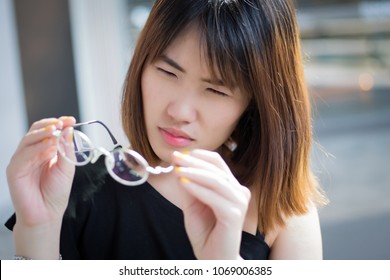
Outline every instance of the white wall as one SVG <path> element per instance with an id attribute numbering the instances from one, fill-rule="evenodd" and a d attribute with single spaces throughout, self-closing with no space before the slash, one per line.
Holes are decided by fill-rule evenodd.
<path id="1" fill-rule="evenodd" d="M 126 6 L 123 0 L 115 1 L 99 0 L 89 1 L 69 0 L 73 48 L 75 61 L 76 78 L 81 121 L 86 121 L 94 119 L 98 119 L 104 122 L 110 129 L 121 144 L 126 146 L 128 142 L 123 134 L 122 129 L 120 115 L 120 104 L 122 88 L 127 68 L 130 55 L 124 48 L 128 39 L 127 34 L 124 30 L 126 18 Z M 103 145 L 104 139 L 109 139 L 103 129 L 97 129 L 96 126 L 86 131 L 93 141 L 99 141 Z"/>
<path id="2" fill-rule="evenodd" d="M 101 0 L 85 1 L 69 0 L 69 7 L 75 68 L 80 112 L 80 121 L 98 119 L 106 123 L 121 144 L 125 146 L 129 143 L 122 131 L 120 115 L 120 102 L 123 83 L 131 55 L 129 47 L 130 35 L 126 29 L 128 9 L 124 0 L 113 1 Z M 13 257 L 13 247 L 12 234 L 3 225 L 6 220 L 13 212 L 5 174 L 6 167 L 19 142 L 28 128 L 28 124 L 24 96 L 23 81 L 20 61 L 15 14 L 12 0 L 0 0 L 0 137 L 0 255 L 0 259 L 8 259 Z M 103 129 L 93 129 L 86 131 L 92 140 L 104 145 L 104 139 L 109 139 Z"/>
<path id="3" fill-rule="evenodd" d="M 5 221 L 13 212 L 7 184 L 5 171 L 8 163 L 20 140 L 27 129 L 27 120 L 24 99 L 22 77 L 20 65 L 18 44 L 14 13 L 12 0 L 0 0 L 0 34 L 1 38 L 0 49 L 0 143 L 0 227 L 0 258 L 5 259 L 12 255 L 12 241 L 10 232 L 7 232 L 3 224 Z"/>

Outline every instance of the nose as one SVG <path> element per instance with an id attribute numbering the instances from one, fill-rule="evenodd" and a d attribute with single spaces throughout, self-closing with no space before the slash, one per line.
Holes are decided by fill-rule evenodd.
<path id="1" fill-rule="evenodd" d="M 187 95 L 177 96 L 176 95 L 175 99 L 170 102 L 167 107 L 167 113 L 175 122 L 179 122 L 190 123 L 196 120 L 198 112 L 197 111 L 196 107 L 196 103 L 191 97 Z"/>

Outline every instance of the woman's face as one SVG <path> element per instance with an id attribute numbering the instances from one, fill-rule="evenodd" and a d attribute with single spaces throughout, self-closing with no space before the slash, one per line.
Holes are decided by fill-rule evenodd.
<path id="1" fill-rule="evenodd" d="M 221 79 L 213 80 L 200 46 L 199 33 L 193 28 L 176 39 L 157 60 L 145 66 L 142 77 L 142 91 L 145 122 L 149 141 L 154 151 L 163 162 L 169 163 L 173 151 L 187 151 L 197 148 L 211 150 L 217 150 L 229 137 L 237 124 L 240 117 L 246 108 L 248 103 L 247 99 L 238 88 L 232 89 L 226 87 Z"/>

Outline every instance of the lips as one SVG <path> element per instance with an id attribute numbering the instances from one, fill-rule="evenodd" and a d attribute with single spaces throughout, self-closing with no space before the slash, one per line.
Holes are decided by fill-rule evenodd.
<path id="1" fill-rule="evenodd" d="M 190 144 L 194 140 L 190 135 L 185 132 L 184 131 L 173 128 L 159 128 L 160 132 L 164 141 L 168 144 L 175 147 L 184 147 Z"/>

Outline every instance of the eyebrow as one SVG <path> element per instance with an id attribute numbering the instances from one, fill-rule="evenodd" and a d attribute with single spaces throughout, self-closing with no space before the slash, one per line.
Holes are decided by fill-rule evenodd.
<path id="1" fill-rule="evenodd" d="M 174 68 L 183 73 L 186 73 L 186 70 L 175 61 L 164 54 L 162 54 L 160 58 L 163 61 Z M 225 84 L 222 79 L 210 79 L 202 78 L 201 81 L 216 85 L 223 86 L 225 86 Z"/>
<path id="2" fill-rule="evenodd" d="M 167 56 L 168 55 L 163 54 L 162 56 L 161 54 L 161 60 L 165 62 L 174 68 L 183 73 L 186 73 L 185 69 L 182 67 L 175 61 Z"/>

